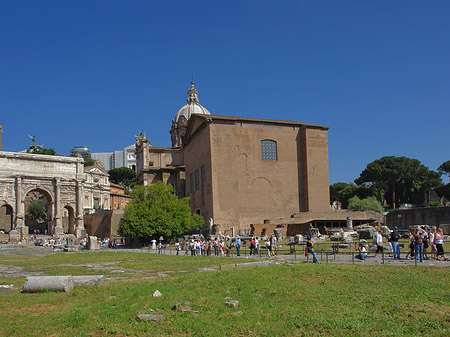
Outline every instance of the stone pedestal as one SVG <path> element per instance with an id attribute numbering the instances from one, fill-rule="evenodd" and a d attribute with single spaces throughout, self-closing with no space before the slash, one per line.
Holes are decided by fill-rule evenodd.
<path id="1" fill-rule="evenodd" d="M 95 236 L 89 236 L 88 245 L 89 250 L 96 250 L 100 249 L 100 248 L 97 243 L 97 237 Z"/>
<path id="2" fill-rule="evenodd" d="M 20 238 L 21 238 L 19 231 L 15 230 L 11 230 L 9 233 L 9 242 L 12 243 L 16 243 L 20 242 Z"/>
<path id="3" fill-rule="evenodd" d="M 29 227 L 27 226 L 22 226 L 20 227 L 16 227 L 16 231 L 19 233 L 20 237 L 20 241 L 22 242 L 26 242 L 29 238 Z"/>

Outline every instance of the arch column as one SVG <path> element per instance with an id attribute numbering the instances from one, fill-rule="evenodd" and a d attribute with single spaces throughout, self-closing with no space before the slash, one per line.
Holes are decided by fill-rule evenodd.
<path id="1" fill-rule="evenodd" d="M 15 177 L 16 193 L 16 209 L 15 228 L 14 228 L 19 234 L 19 238 L 22 242 L 23 241 L 28 239 L 28 228 L 29 227 L 25 226 L 24 219 L 24 203 L 22 199 L 22 182 L 23 178 L 21 176 L 17 176 Z"/>
<path id="2" fill-rule="evenodd" d="M 85 236 L 86 232 L 85 228 L 84 227 L 84 204 L 83 206 L 84 194 L 83 185 L 82 181 L 77 179 L 76 182 L 76 232 L 75 234 L 77 238 L 79 238 Z"/>
<path id="3" fill-rule="evenodd" d="M 55 223 L 55 227 L 54 234 L 56 235 L 60 235 L 64 234 L 63 223 L 62 225 L 61 208 L 61 200 L 60 195 L 61 189 L 60 182 L 60 178 L 54 178 L 55 201 L 54 209 L 55 213 L 54 217 Z"/>
<path id="4" fill-rule="evenodd" d="M 19 228 L 24 226 L 24 205 L 22 201 L 22 190 L 21 192 L 22 186 L 22 177 L 18 175 L 15 179 L 16 191 L 15 190 L 16 196 L 16 211 L 15 224 L 15 228 L 13 229 Z"/>

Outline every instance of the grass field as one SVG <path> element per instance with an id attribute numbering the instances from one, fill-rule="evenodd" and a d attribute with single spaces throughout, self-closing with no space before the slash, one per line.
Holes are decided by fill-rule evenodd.
<path id="1" fill-rule="evenodd" d="M 450 268 L 347 265 L 334 265 L 303 263 L 265 267 L 236 268 L 202 272 L 198 269 L 216 267 L 220 264 L 250 261 L 201 257 L 161 256 L 150 254 L 104 252 L 82 253 L 58 254 L 41 257 L 26 256 L 16 257 L 2 257 L 1 265 L 28 271 L 43 271 L 49 275 L 70 275 L 103 274 L 109 278 L 101 288 L 76 288 L 68 293 L 45 293 L 0 295 L 0 336 L 298 336 L 309 335 L 342 336 L 450 336 Z M 136 316 L 141 313 L 152 313 L 152 310 L 165 316 L 166 320 L 158 322 L 139 321 Z M 189 301 L 196 313 L 171 310 L 175 303 Z M 20 288 L 25 281 L 26 277 L 0 278 L 0 284 L 13 284 Z M 229 298 L 240 301 L 238 308 L 229 308 L 223 304 Z M 152 297 L 154 290 L 164 293 L 162 297 Z"/>

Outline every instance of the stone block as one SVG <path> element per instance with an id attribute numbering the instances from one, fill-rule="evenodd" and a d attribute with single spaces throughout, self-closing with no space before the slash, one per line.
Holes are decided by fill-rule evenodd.
<path id="1" fill-rule="evenodd" d="M 440 223 L 439 228 L 443 230 L 443 234 L 446 235 L 450 235 L 450 224 L 441 224 Z"/>
<path id="2" fill-rule="evenodd" d="M 104 281 L 104 275 L 85 275 L 83 276 L 72 276 L 74 284 L 74 286 L 91 287 L 98 287 L 103 285 Z"/>
<path id="3" fill-rule="evenodd" d="M 145 321 L 160 321 L 165 320 L 165 317 L 163 315 L 145 314 L 139 314 L 138 317 L 138 319 Z"/>
<path id="4" fill-rule="evenodd" d="M 59 291 L 68 292 L 74 288 L 74 282 L 72 276 L 29 276 L 21 291 L 23 293 L 32 293 L 48 291 Z"/>
<path id="5" fill-rule="evenodd" d="M 225 306 L 226 305 L 231 308 L 235 308 L 238 307 L 239 303 L 240 302 L 235 300 L 232 300 L 225 302 Z"/>
<path id="6" fill-rule="evenodd" d="M 96 250 L 100 249 L 99 245 L 97 243 L 97 237 L 95 236 L 89 236 L 88 241 L 88 246 L 89 250 Z"/>
<path id="7" fill-rule="evenodd" d="M 15 230 L 11 230 L 9 233 L 9 242 L 12 243 L 16 243 L 20 242 L 21 237 L 19 231 Z"/>

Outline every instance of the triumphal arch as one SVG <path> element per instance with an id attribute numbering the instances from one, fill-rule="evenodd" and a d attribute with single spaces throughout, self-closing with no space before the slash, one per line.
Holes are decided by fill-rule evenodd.
<path id="1" fill-rule="evenodd" d="M 29 230 L 25 221 L 27 202 L 31 196 L 36 195 L 45 200 L 46 208 L 46 219 L 45 230 L 47 234 L 59 236 L 65 233 L 75 234 L 78 238 L 85 235 L 83 216 L 83 185 L 84 179 L 83 159 L 74 157 L 28 154 L 30 153 L 0 152 L 0 206 L 11 219 L 10 230 L 17 232 L 21 239 L 26 238 Z"/>

